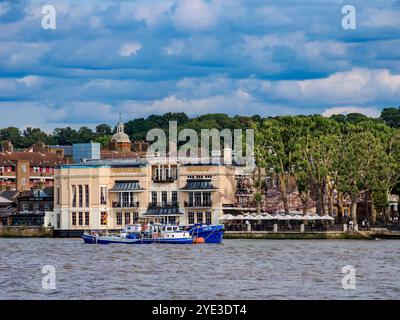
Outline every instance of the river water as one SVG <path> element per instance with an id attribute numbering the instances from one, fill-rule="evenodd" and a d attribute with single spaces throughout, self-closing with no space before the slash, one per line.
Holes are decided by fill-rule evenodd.
<path id="1" fill-rule="evenodd" d="M 387 241 L 303 240 L 225 240 L 222 245 L 205 244 L 199 245 L 84 245 L 81 239 L 2 239 L 0 241 L 0 299 L 271 299 L 400 299 L 400 241 Z M 355 289 L 342 289 L 342 279 L 346 274 L 340 273 L 346 264 L 355 267 Z M 44 265 L 54 266 L 56 289 L 43 289 L 42 278 L 46 276 L 42 271 Z"/>

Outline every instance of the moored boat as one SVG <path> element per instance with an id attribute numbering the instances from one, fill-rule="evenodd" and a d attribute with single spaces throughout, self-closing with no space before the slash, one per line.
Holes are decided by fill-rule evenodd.
<path id="1" fill-rule="evenodd" d="M 102 235 L 97 232 L 84 233 L 82 236 L 84 243 L 93 244 L 110 244 L 114 243 L 129 244 L 149 244 L 153 243 L 174 244 L 193 244 L 193 239 L 189 232 L 181 230 L 178 226 L 166 225 L 149 225 L 144 230 L 140 224 L 134 225 L 126 225 L 119 235 Z"/>
<path id="2" fill-rule="evenodd" d="M 202 238 L 204 239 L 204 243 L 221 243 L 223 239 L 224 227 L 223 225 L 204 225 L 200 223 L 199 224 L 195 224 L 191 226 L 190 226 L 188 230 L 190 234 L 194 239 L 198 238 Z"/>

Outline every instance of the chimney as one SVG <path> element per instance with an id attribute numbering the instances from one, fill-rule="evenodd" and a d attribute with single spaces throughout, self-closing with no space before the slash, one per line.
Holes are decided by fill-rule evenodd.
<path id="1" fill-rule="evenodd" d="M 2 152 L 13 152 L 14 150 L 13 143 L 12 145 L 11 141 L 3 141 L 2 146 Z"/>

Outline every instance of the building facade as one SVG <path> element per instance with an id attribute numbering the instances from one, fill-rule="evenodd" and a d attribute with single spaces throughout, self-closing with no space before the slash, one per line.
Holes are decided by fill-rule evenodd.
<path id="1" fill-rule="evenodd" d="M 237 177 L 242 176 L 244 168 L 235 166 L 219 165 L 185 165 L 178 162 L 163 161 L 155 158 L 151 159 L 111 160 L 89 161 L 84 163 L 60 166 L 55 169 L 54 200 L 54 220 L 51 224 L 57 226 L 56 229 L 82 231 L 86 229 L 121 229 L 124 225 L 137 221 L 158 222 L 188 225 L 201 222 L 210 224 L 217 223 L 225 208 L 233 207 L 236 197 Z"/>
<path id="2" fill-rule="evenodd" d="M 53 185 L 53 174 L 54 166 L 63 163 L 63 159 L 53 153 L 29 152 L 13 152 L 8 151 L 0 153 L 0 191 L 12 190 L 23 191 L 27 191 L 34 187 L 48 187 Z"/>

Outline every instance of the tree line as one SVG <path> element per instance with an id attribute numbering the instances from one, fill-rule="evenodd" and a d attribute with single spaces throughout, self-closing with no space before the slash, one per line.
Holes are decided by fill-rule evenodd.
<path id="1" fill-rule="evenodd" d="M 400 132 L 397 119 L 390 119 L 390 124 L 381 119 L 372 119 L 359 115 L 350 115 L 327 118 L 320 116 L 286 116 L 263 120 L 253 124 L 255 131 L 255 157 L 258 170 L 256 185 L 258 189 L 256 198 L 259 208 L 262 200 L 262 188 L 261 169 L 267 170 L 278 179 L 281 202 L 286 213 L 290 211 L 289 196 L 295 189 L 300 199 L 305 213 L 311 202 L 315 203 L 318 214 L 332 214 L 334 206 L 340 211 L 346 203 L 350 203 L 351 219 L 357 221 L 357 206 L 360 198 L 365 196 L 370 205 L 368 214 L 375 224 L 378 212 L 385 213 L 384 217 L 389 220 L 388 201 L 390 193 L 397 193 L 400 176 Z M 348 116 L 353 120 L 348 122 Z"/>
<path id="2" fill-rule="evenodd" d="M 154 128 L 161 128 L 167 132 L 169 121 L 177 121 L 178 125 L 178 130 L 185 128 L 195 129 L 198 133 L 202 129 L 210 129 L 215 128 L 219 130 L 226 129 L 245 129 L 251 127 L 253 123 L 257 123 L 266 119 L 256 115 L 250 117 L 246 116 L 235 116 L 231 117 L 225 114 L 207 114 L 191 118 L 184 113 L 166 113 L 163 115 L 151 115 L 146 118 L 139 118 L 131 120 L 125 123 L 125 131 L 129 136 L 132 141 L 145 140 L 147 131 Z M 0 129 L 0 141 L 8 140 L 12 142 L 15 148 L 20 149 L 27 148 L 39 141 L 43 142 L 50 145 L 71 145 L 74 143 L 81 143 L 93 141 L 100 142 L 104 147 L 110 141 L 113 133 L 115 133 L 115 128 L 107 124 L 98 124 L 94 130 L 84 125 L 78 129 L 74 129 L 70 127 L 59 128 L 55 128 L 52 133 L 47 133 L 38 128 L 28 127 L 22 131 L 16 127 L 9 127 Z M 374 122 L 381 123 L 393 128 L 400 128 L 400 108 L 387 108 L 382 111 L 380 118 L 376 119 L 371 119 L 359 113 L 354 113 L 346 115 L 335 115 L 330 118 L 340 123 L 350 123 L 354 124 L 369 120 Z"/>

